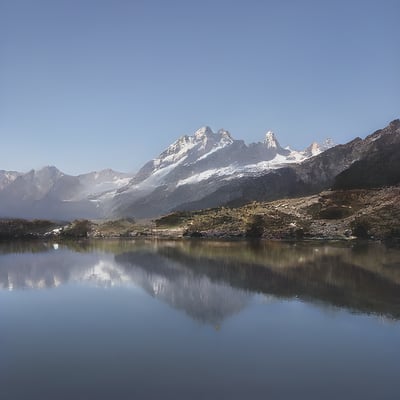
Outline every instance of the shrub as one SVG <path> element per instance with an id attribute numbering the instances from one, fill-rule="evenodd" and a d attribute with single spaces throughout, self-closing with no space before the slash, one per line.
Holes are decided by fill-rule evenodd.
<path id="1" fill-rule="evenodd" d="M 365 239 L 370 237 L 369 231 L 371 228 L 370 222 L 364 216 L 353 221 L 351 225 L 352 231 L 353 236 L 355 236 L 359 238 L 363 238 Z"/>
<path id="2" fill-rule="evenodd" d="M 62 232 L 62 236 L 68 237 L 71 238 L 86 238 L 91 230 L 92 225 L 90 221 L 86 220 L 76 220 L 68 227 Z"/>
<path id="3" fill-rule="evenodd" d="M 246 231 L 245 236 L 251 238 L 261 238 L 264 232 L 264 226 L 265 224 L 263 215 L 257 214 L 252 216 L 246 226 Z"/>

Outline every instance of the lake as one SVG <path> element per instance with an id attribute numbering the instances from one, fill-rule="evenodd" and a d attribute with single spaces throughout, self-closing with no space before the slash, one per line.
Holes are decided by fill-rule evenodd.
<path id="1" fill-rule="evenodd" d="M 400 250 L 373 243 L 332 243 L 234 242 L 191 240 L 172 241 L 103 241 L 68 243 L 0 243 L 0 399 L 22 399 L 351 399 L 400 399 Z"/>

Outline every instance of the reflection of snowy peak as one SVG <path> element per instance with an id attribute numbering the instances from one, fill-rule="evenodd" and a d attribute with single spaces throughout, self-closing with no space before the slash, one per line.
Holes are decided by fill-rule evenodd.
<path id="1" fill-rule="evenodd" d="M 227 283 L 214 281 L 205 275 L 199 276 L 193 273 L 190 267 L 184 263 L 172 260 L 167 257 L 148 250 L 121 254 L 116 256 L 108 253 L 76 253 L 62 248 L 56 251 L 51 250 L 41 253 L 37 253 L 33 256 L 29 253 L 2 255 L 0 266 L 0 290 L 39 289 L 52 288 L 67 284 L 81 284 L 100 288 L 125 287 L 140 287 L 152 296 L 168 304 L 175 309 L 181 310 L 191 317 L 202 322 L 215 325 L 246 307 L 251 296 L 245 291 L 230 287 Z"/>
<path id="2" fill-rule="evenodd" d="M 233 288 L 221 281 L 212 280 L 206 275 L 199 276 L 184 262 L 176 261 L 158 253 L 133 252 L 117 255 L 115 258 L 119 265 L 124 267 L 125 271 L 136 285 L 141 287 L 152 296 L 168 304 L 176 309 L 185 311 L 191 317 L 204 323 L 219 324 L 226 318 L 240 311 L 247 305 L 250 295 L 244 291 Z"/>

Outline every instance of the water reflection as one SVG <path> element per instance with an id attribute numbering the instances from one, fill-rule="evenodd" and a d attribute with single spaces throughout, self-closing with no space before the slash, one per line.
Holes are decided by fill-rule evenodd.
<path id="1" fill-rule="evenodd" d="M 189 316 L 200 321 L 216 325 L 220 324 L 225 318 L 243 309 L 249 301 L 249 294 L 246 288 L 236 288 L 223 279 L 215 280 L 207 274 L 196 269 L 197 263 L 191 263 L 192 260 L 180 260 L 167 252 L 161 246 L 156 254 L 143 251 L 124 253 L 115 257 L 117 264 L 123 266 L 124 270 L 136 284 L 145 289 L 147 293 L 167 303 L 177 309 L 185 311 Z M 205 259 L 202 263 L 209 263 Z"/>
<path id="2" fill-rule="evenodd" d="M 5 290 L 53 288 L 63 284 L 79 283 L 104 287 L 127 286 L 134 285 L 143 288 L 146 292 L 197 320 L 215 325 L 246 307 L 255 293 L 275 298 L 299 298 L 305 301 L 349 309 L 356 312 L 373 313 L 396 319 L 400 319 L 400 251 L 376 244 L 346 246 L 341 244 L 294 244 L 275 242 L 262 242 L 257 244 L 237 242 L 172 241 L 150 242 L 98 241 L 55 246 L 41 243 L 0 245 L 0 288 Z"/>

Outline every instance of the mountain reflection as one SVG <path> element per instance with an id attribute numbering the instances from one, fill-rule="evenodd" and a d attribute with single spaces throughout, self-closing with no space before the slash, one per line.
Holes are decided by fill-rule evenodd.
<path id="1" fill-rule="evenodd" d="M 124 267 L 125 272 L 131 277 L 133 281 L 151 295 L 160 299 L 175 308 L 184 311 L 193 318 L 206 323 L 219 324 L 222 320 L 244 308 L 249 300 L 249 293 L 243 288 L 234 288 L 223 280 L 213 282 L 207 274 L 200 274 L 185 261 L 175 260 L 162 252 L 162 247 L 159 253 L 150 253 L 141 251 L 121 254 L 114 257 L 118 264 Z"/>
<path id="2" fill-rule="evenodd" d="M 146 292 L 197 320 L 215 325 L 246 307 L 254 294 L 261 294 L 278 298 L 296 298 L 317 304 L 322 303 L 358 312 L 384 315 L 396 319 L 400 319 L 400 251 L 376 244 L 361 245 L 293 244 L 273 242 L 262 242 L 255 244 L 244 242 L 167 241 L 149 242 L 98 241 L 81 245 L 74 242 L 73 247 L 60 246 L 57 251 L 51 246 L 36 248 L 20 246 L 12 249 L 0 245 L 0 288 L 11 290 L 31 288 L 39 289 L 56 287 L 68 283 L 82 283 L 105 287 L 133 285 L 143 288 Z"/>

